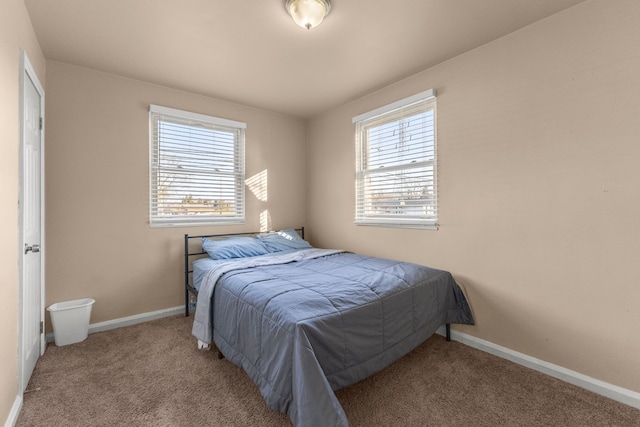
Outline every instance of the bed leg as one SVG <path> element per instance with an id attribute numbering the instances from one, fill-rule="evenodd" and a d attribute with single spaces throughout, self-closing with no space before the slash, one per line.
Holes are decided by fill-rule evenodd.
<path id="1" fill-rule="evenodd" d="M 449 342 L 451 341 L 451 333 L 450 324 L 448 323 L 445 325 L 446 329 L 446 341 Z"/>
<path id="2" fill-rule="evenodd" d="M 217 358 L 220 360 L 224 358 L 224 356 L 220 350 L 217 350 Z"/>
<path id="3" fill-rule="evenodd" d="M 189 317 L 189 293 L 188 289 L 185 288 L 185 317 Z"/>

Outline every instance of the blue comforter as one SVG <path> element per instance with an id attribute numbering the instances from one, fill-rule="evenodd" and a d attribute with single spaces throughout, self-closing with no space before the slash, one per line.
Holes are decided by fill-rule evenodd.
<path id="1" fill-rule="evenodd" d="M 380 370 L 418 346 L 433 334 L 440 325 L 447 323 L 473 324 L 473 319 L 464 295 L 448 272 L 408 263 L 333 251 L 325 255 L 303 256 L 299 260 L 282 264 L 265 261 L 224 268 L 222 273 L 206 275 L 201 287 L 194 325 L 194 335 L 206 343 L 212 340 L 227 359 L 243 368 L 258 387 L 268 406 L 275 410 L 288 413 L 295 426 L 348 426 L 347 418 L 333 391 L 361 380 Z M 203 334 L 203 316 L 212 326 L 212 331 Z"/>

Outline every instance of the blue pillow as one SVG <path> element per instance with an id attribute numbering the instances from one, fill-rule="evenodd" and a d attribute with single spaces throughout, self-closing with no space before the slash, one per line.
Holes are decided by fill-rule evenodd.
<path id="1" fill-rule="evenodd" d="M 223 240 L 210 240 L 203 237 L 202 246 L 203 250 L 208 253 L 213 260 L 250 257 L 268 254 L 269 250 L 264 243 L 257 239 L 252 237 L 233 237 Z"/>
<path id="2" fill-rule="evenodd" d="M 261 240 L 269 251 L 270 252 L 276 252 L 295 249 L 307 249 L 312 247 L 308 242 L 301 238 L 297 232 L 293 229 L 287 229 L 276 232 L 257 236 L 257 239 Z"/>

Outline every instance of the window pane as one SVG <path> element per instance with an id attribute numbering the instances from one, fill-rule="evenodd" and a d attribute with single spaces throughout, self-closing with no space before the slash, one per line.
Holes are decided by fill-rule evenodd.
<path id="1" fill-rule="evenodd" d="M 366 215 L 384 214 L 395 213 L 399 215 L 408 215 L 419 216 L 428 214 L 426 207 L 431 205 L 434 194 L 433 166 L 403 169 L 387 173 L 371 173 L 366 179 L 367 201 L 363 207 Z"/>
<path id="2" fill-rule="evenodd" d="M 433 109 L 425 112 L 368 129 L 368 168 L 372 169 L 430 160 L 434 160 Z"/>

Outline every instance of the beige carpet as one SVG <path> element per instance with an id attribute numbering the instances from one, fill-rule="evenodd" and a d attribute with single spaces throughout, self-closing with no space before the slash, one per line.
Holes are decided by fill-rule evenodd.
<path id="1" fill-rule="evenodd" d="M 37 365 L 24 398 L 24 405 L 17 423 L 17 427 L 36 426 L 291 426 L 288 416 L 271 411 L 265 404 L 256 388 L 243 371 L 225 360 L 217 360 L 214 352 L 198 351 L 190 332 L 192 318 L 176 316 L 125 328 L 90 335 L 85 342 L 62 347 L 51 344 Z M 640 426 L 640 411 L 456 342 L 447 343 L 441 336 L 434 336 L 416 350 L 376 375 L 336 393 L 353 426 Z"/>

